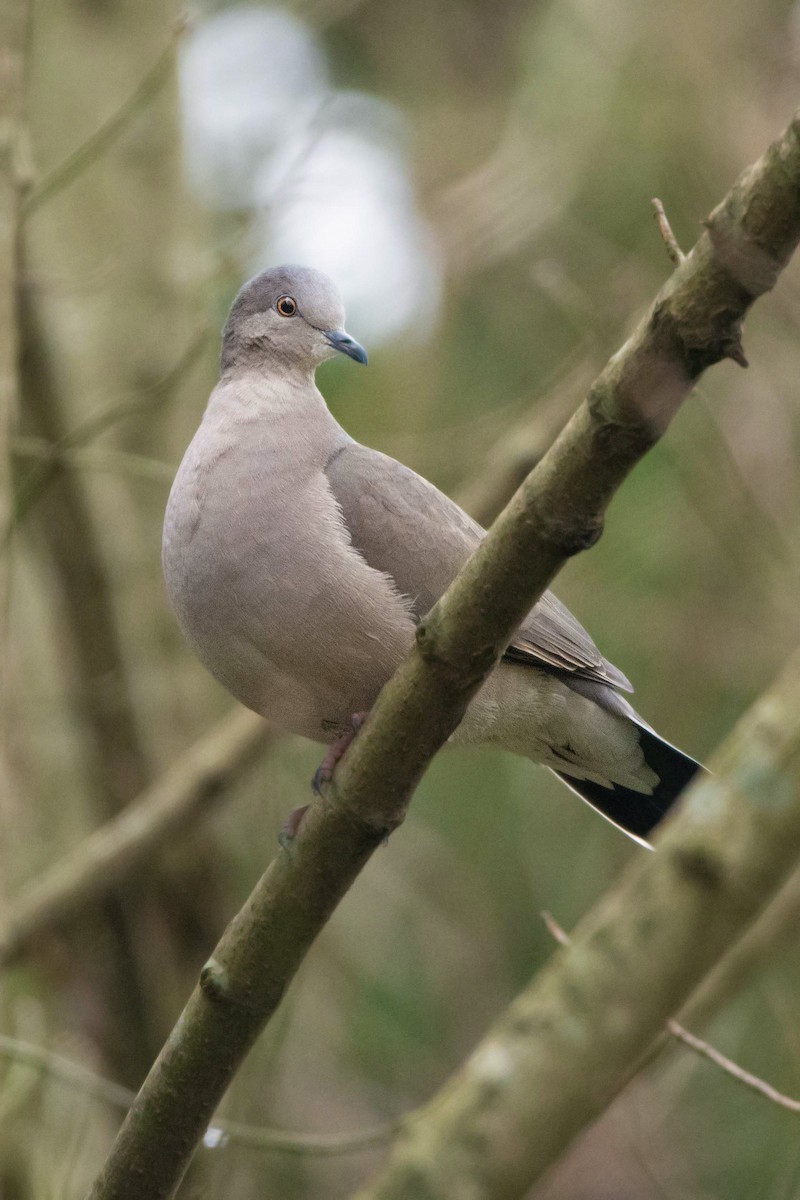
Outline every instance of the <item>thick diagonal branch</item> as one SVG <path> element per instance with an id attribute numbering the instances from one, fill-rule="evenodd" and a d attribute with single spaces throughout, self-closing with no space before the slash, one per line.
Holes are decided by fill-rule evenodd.
<path id="1" fill-rule="evenodd" d="M 415 648 L 382 693 L 363 730 L 339 766 L 330 802 L 312 807 L 292 848 L 279 854 L 225 934 L 123 1126 L 110 1157 L 91 1194 L 94 1200 L 146 1200 L 171 1195 L 236 1067 L 275 1008 L 314 938 L 377 846 L 403 819 L 410 795 L 434 753 L 448 737 L 523 618 L 568 556 L 594 543 L 601 532 L 604 510 L 620 483 L 661 434 L 702 371 L 725 356 L 740 358 L 740 321 L 755 298 L 772 286 L 800 239 L 800 120 L 794 123 L 742 177 L 712 216 L 697 245 L 671 278 L 627 344 L 612 359 L 559 439 L 515 496 L 444 597 L 420 625 Z M 686 854 L 682 887 L 694 890 L 705 877 L 705 859 Z M 736 907 L 727 933 L 732 939 L 746 916 L 743 905 Z M 771 876 L 768 863 L 760 880 L 762 903 L 769 895 Z M 780 855 L 773 867 L 776 887 L 786 863 Z M 706 968 L 722 945 L 707 943 Z"/>

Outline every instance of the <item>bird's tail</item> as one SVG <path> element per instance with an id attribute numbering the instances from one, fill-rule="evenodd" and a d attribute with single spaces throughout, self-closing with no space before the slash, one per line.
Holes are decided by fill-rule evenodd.
<path id="1" fill-rule="evenodd" d="M 609 788 L 592 781 L 576 779 L 561 771 L 555 772 L 568 786 L 609 820 L 638 841 L 648 846 L 648 836 L 665 815 L 684 789 L 697 773 L 704 770 L 699 763 L 665 741 L 647 727 L 639 726 L 640 742 L 646 763 L 658 775 L 658 782 L 650 795 L 618 785 Z"/>

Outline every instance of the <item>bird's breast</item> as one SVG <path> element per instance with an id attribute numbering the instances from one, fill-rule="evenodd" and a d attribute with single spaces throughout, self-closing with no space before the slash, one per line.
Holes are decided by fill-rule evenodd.
<path id="1" fill-rule="evenodd" d="M 291 451 L 256 432 L 201 429 L 182 462 L 172 488 L 165 520 L 163 562 L 169 599 L 182 630 L 202 662 L 241 701 L 287 728 L 322 739 L 330 725 L 370 706 L 414 635 L 407 607 L 384 576 L 370 569 L 352 546 L 323 472 L 329 449 L 316 445 L 312 455 L 296 439 Z"/>

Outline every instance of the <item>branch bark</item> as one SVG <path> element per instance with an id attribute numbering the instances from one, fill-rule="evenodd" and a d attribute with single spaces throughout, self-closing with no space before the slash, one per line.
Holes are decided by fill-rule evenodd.
<path id="1" fill-rule="evenodd" d="M 694 993 L 679 1015 L 680 1022 L 695 1028 L 707 1022 L 715 1012 L 737 995 L 756 969 L 768 963 L 788 945 L 796 944 L 798 925 L 800 921 L 800 868 L 796 868 L 791 876 L 761 915 L 722 959 Z"/>
<path id="2" fill-rule="evenodd" d="M 248 711 L 237 709 L 195 744 L 179 761 L 117 816 L 98 829 L 19 897 L 0 928 L 0 966 L 14 962 L 47 930 L 69 918 L 87 902 L 109 893 L 137 866 L 192 824 L 268 744 L 271 735 L 263 719 Z"/>
<path id="3" fill-rule="evenodd" d="M 670 279 L 626 345 L 613 357 L 560 437 L 518 492 L 443 598 L 419 626 L 415 648 L 382 693 L 362 731 L 338 767 L 328 802 L 312 806 L 293 845 L 278 855 L 224 935 L 121 1130 L 108 1161 L 90 1194 L 94 1200 L 148 1200 L 171 1195 L 234 1071 L 278 1003 L 314 938 L 375 848 L 402 822 L 411 793 L 431 758 L 453 730 L 524 616 L 568 556 L 595 543 L 601 531 L 604 510 L 620 483 L 663 432 L 703 369 L 725 357 L 739 357 L 741 320 L 754 299 L 772 286 L 800 239 L 800 113 L 787 130 L 741 178 L 711 217 L 695 248 Z M 683 852 L 655 856 L 654 880 L 672 878 L 688 897 L 728 884 L 724 859 L 691 853 L 691 836 Z M 775 869 L 762 861 L 746 870 L 764 900 L 774 875 L 784 868 L 794 803 L 781 810 L 775 797 L 765 804 L 764 823 L 781 827 Z M 725 792 L 743 832 L 759 822 L 748 804 Z M 736 934 L 748 905 L 738 891 L 726 937 Z M 694 811 L 724 796 L 721 783 L 716 792 L 707 785 L 696 790 Z M 720 935 L 703 943 L 705 969 L 725 942 Z M 638 868 L 645 888 L 653 861 L 650 856 Z"/>

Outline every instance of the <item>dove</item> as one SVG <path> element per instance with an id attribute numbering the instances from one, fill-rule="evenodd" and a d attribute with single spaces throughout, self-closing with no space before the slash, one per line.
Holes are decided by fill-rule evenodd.
<path id="1" fill-rule="evenodd" d="M 320 271 L 292 264 L 263 271 L 240 289 L 223 330 L 220 378 L 173 481 L 164 522 L 163 565 L 168 599 L 188 643 L 211 674 L 241 702 L 279 728 L 330 746 L 322 767 L 329 774 L 361 719 L 413 644 L 416 626 L 450 584 L 486 532 L 433 484 L 391 457 L 355 441 L 333 417 L 314 381 L 317 366 L 340 354 L 366 365 L 367 353 L 345 330 L 345 307 L 336 285 Z M 546 592 L 521 624 L 502 659 L 473 698 L 451 739 L 452 744 L 497 746 L 544 765 L 608 819 L 643 844 L 700 765 L 658 736 L 624 697 L 633 688 L 623 673 L 603 657 L 586 631 L 551 592 Z"/>

